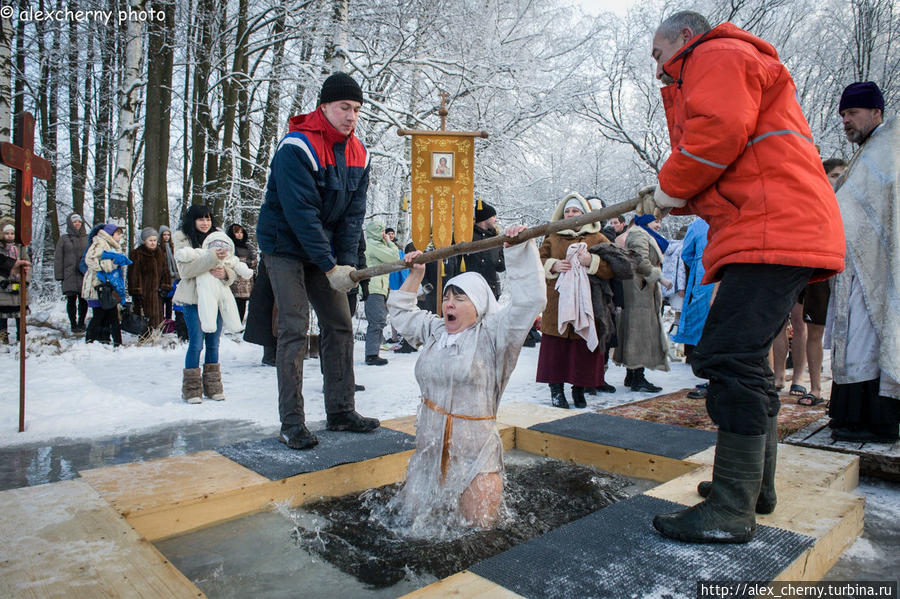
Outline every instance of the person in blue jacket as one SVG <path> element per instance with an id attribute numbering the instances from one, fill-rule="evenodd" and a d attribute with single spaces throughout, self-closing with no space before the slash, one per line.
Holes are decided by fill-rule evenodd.
<path id="1" fill-rule="evenodd" d="M 703 252 L 707 244 L 707 233 L 710 227 L 702 218 L 696 218 L 689 227 L 682 244 L 681 257 L 687 272 L 687 281 L 681 315 L 677 331 L 672 337 L 673 342 L 685 344 L 685 357 L 689 363 L 693 349 L 699 341 L 708 315 L 715 285 L 711 284 L 702 285 L 701 281 L 705 273 L 702 261 Z M 694 398 L 705 397 L 705 384 L 692 391 L 687 396 Z"/>
<path id="2" fill-rule="evenodd" d="M 324 367 L 324 392 L 328 429 L 367 433 L 379 427 L 378 419 L 361 417 L 355 410 L 355 382 L 353 368 L 353 327 L 346 293 L 357 286 L 350 277 L 356 266 L 369 178 L 369 154 L 354 132 L 363 99 L 361 88 L 347 73 L 335 72 L 324 81 L 316 111 L 289 118 L 289 131 L 279 144 L 271 162 L 265 197 L 258 220 L 257 239 L 271 282 L 278 313 L 276 362 L 281 428 L 279 439 L 292 449 L 309 449 L 319 442 L 306 427 L 302 391 L 302 365 L 306 350 L 310 303 L 315 311 L 320 329 L 320 359 Z"/>

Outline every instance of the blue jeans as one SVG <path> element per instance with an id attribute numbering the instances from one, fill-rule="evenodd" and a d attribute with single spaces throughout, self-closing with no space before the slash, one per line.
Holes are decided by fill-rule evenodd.
<path id="1" fill-rule="evenodd" d="M 217 330 L 212 333 L 204 333 L 201 326 L 197 305 L 193 304 L 182 305 L 182 311 L 188 331 L 189 341 L 188 349 L 185 358 L 185 369 L 199 368 L 200 354 L 205 342 L 206 349 L 204 363 L 209 364 L 219 363 L 218 354 L 219 344 L 223 326 L 221 314 L 217 317 Z"/>

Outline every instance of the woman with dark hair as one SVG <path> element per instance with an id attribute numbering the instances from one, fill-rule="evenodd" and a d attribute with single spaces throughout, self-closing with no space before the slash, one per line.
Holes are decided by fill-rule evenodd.
<path id="1" fill-rule="evenodd" d="M 161 298 L 163 306 L 165 319 L 172 319 L 173 315 L 172 300 L 175 286 L 180 278 L 178 272 L 177 265 L 174 258 L 174 245 L 172 241 L 172 233 L 168 226 L 163 225 L 159 227 L 159 242 L 158 247 L 163 256 L 172 286 L 164 297 Z"/>
<path id="2" fill-rule="evenodd" d="M 234 282 L 224 267 L 218 266 L 220 259 L 227 257 L 227 249 L 202 249 L 203 241 L 210 232 L 217 230 L 214 218 L 208 207 L 195 203 L 185 212 L 180 229 L 173 236 L 176 263 L 181 278 L 173 298 L 174 303 L 181 305 L 188 331 L 189 344 L 185 359 L 182 390 L 182 397 L 188 403 L 202 403 L 202 396 L 219 401 L 225 399 L 221 378 L 218 351 L 223 324 L 221 313 L 217 318 L 216 332 L 206 333 L 202 330 L 198 309 L 196 277 L 208 272 L 228 287 Z M 202 376 L 199 364 L 200 354 L 205 345 L 205 352 Z"/>
<path id="3" fill-rule="evenodd" d="M 233 242 L 235 247 L 235 256 L 255 272 L 258 262 L 256 253 L 249 244 L 249 234 L 242 225 L 235 223 L 230 226 L 226 233 Z M 236 301 L 241 322 L 244 321 L 245 310 L 252 291 L 255 278 L 245 279 L 239 277 L 232 285 L 231 289 Z"/>

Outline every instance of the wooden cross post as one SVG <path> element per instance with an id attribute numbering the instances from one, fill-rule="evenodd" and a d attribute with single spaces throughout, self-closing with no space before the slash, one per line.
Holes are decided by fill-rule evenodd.
<path id="1" fill-rule="evenodd" d="M 32 210 L 33 178 L 49 179 L 52 173 L 52 166 L 50 162 L 34 154 L 34 134 L 35 118 L 30 112 L 24 112 L 17 116 L 15 132 L 15 144 L 4 142 L 0 145 L 0 161 L 16 170 L 16 201 L 15 218 L 16 242 L 27 247 L 32 240 Z M 20 269 L 20 317 L 18 334 L 20 347 L 20 389 L 19 432 L 24 432 L 25 410 L 25 365 L 27 292 L 26 269 L 23 265 Z"/>

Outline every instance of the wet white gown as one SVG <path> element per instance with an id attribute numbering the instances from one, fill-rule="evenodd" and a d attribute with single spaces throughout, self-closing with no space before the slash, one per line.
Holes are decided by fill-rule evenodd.
<path id="1" fill-rule="evenodd" d="M 502 447 L 495 420 L 500 398 L 515 366 L 523 343 L 533 323 L 544 307 L 546 300 L 544 272 L 533 240 L 505 249 L 507 284 L 510 301 L 469 328 L 455 335 L 450 343 L 442 348 L 440 340 L 446 329 L 442 318 L 417 308 L 415 293 L 392 290 L 387 303 L 392 324 L 403 337 L 414 345 L 423 345 L 414 372 L 424 398 L 418 407 L 416 450 L 410 461 L 405 485 L 393 504 L 414 525 L 419 519 L 456 513 L 460 496 L 478 474 L 502 471 Z"/>

